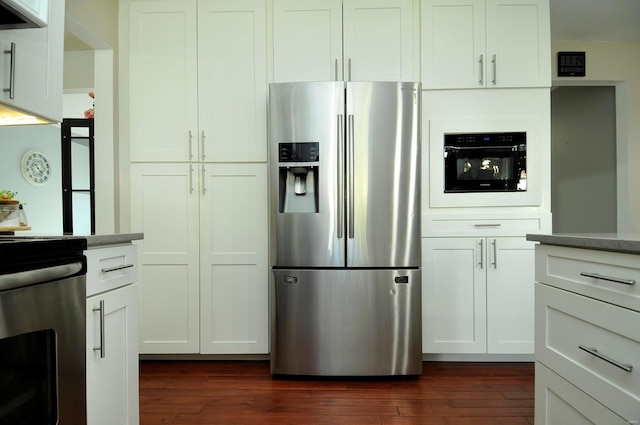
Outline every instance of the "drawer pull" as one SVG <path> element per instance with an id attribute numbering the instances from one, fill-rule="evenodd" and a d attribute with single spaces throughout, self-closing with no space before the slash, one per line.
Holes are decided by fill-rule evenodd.
<path id="1" fill-rule="evenodd" d="M 100 269 L 102 273 L 107 273 L 115 271 L 130 268 L 135 266 L 133 264 L 129 264 L 127 265 L 121 265 L 113 267 Z"/>
<path id="2" fill-rule="evenodd" d="M 624 364 L 610 358 L 602 354 L 600 354 L 596 348 L 592 348 L 586 347 L 580 344 L 578 348 L 615 366 L 627 372 L 631 372 L 634 367 L 630 364 Z"/>
<path id="3" fill-rule="evenodd" d="M 597 273 L 593 273 L 581 272 L 580 274 L 581 276 L 590 277 L 596 279 L 602 280 L 629 285 L 635 285 L 635 280 L 629 279 L 624 279 L 612 277 L 601 275 Z"/>
<path id="4" fill-rule="evenodd" d="M 497 228 L 501 227 L 501 224 L 499 223 L 490 223 L 486 224 L 475 224 L 474 227 L 479 228 Z"/>

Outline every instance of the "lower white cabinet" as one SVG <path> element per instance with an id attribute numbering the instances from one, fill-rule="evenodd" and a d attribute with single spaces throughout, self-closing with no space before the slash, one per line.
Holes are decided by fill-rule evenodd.
<path id="1" fill-rule="evenodd" d="M 423 238 L 423 300 L 423 352 L 443 354 L 475 353 L 502 354 L 532 354 L 534 350 L 534 244 L 521 237 L 455 237 L 451 238 Z"/>
<path id="2" fill-rule="evenodd" d="M 88 261 L 86 313 L 86 333 L 87 425 L 139 425 L 139 383 L 138 334 L 137 322 L 138 318 L 138 285 L 135 281 L 136 277 L 135 248 L 131 245 L 126 245 L 94 249 L 90 249 L 85 252 Z"/>
<path id="3" fill-rule="evenodd" d="M 144 232 L 145 238 L 139 245 L 141 296 L 140 323 L 140 352 L 146 354 L 268 354 L 268 292 L 267 237 L 268 233 L 267 186 L 267 164 L 155 163 L 133 163 L 131 167 L 131 228 Z"/>

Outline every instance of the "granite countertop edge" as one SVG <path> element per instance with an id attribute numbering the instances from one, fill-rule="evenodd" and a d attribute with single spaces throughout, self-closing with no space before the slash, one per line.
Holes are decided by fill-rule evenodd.
<path id="1" fill-rule="evenodd" d="M 593 234 L 526 234 L 526 240 L 539 242 L 543 244 L 597 250 L 628 253 L 636 254 L 640 254 L 640 234 L 595 233 Z"/>
<path id="2" fill-rule="evenodd" d="M 22 238 L 45 239 L 87 239 L 87 248 L 103 247 L 104 246 L 126 244 L 130 243 L 135 240 L 141 240 L 145 237 L 143 233 L 119 233 L 117 234 L 83 235 L 72 235 L 50 234 L 35 234 L 13 235 L 8 237 L 13 238 Z"/>

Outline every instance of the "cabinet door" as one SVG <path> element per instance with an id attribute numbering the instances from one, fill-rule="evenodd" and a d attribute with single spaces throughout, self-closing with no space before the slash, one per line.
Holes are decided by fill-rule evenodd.
<path id="1" fill-rule="evenodd" d="M 201 193 L 201 284 L 200 288 L 201 298 L 201 354 L 235 354 L 268 353 L 268 276 L 267 253 L 268 223 L 267 194 L 267 164 L 207 164 L 200 167 L 204 184 Z"/>
<path id="2" fill-rule="evenodd" d="M 206 0 L 198 2 L 198 95 L 201 151 L 199 157 L 201 161 L 221 161 L 266 162 L 267 129 L 266 122 L 267 87 L 266 70 L 266 13 L 264 0 Z"/>
<path id="3" fill-rule="evenodd" d="M 423 256 L 423 289 L 422 293 L 423 319 L 423 353 L 486 353 L 486 240 L 482 238 L 424 238 L 422 250 Z"/>
<path id="4" fill-rule="evenodd" d="M 352 81 L 411 81 L 415 79 L 413 71 L 413 0 L 344 0 L 343 9 L 344 79 Z"/>
<path id="5" fill-rule="evenodd" d="M 273 22 L 274 40 L 274 82 L 323 81 L 342 80 L 342 0 L 274 0 Z"/>
<path id="6" fill-rule="evenodd" d="M 144 233 L 144 239 L 138 243 L 138 252 L 140 287 L 140 318 L 139 322 L 140 352 L 152 354 L 165 353 L 199 353 L 199 282 L 198 249 L 199 240 L 198 215 L 199 196 L 197 168 L 194 164 L 148 164 L 131 164 L 131 231 Z"/>
<path id="7" fill-rule="evenodd" d="M 139 424 L 138 375 L 137 303 L 138 289 L 136 283 L 86 299 L 86 308 L 87 326 L 86 367 L 87 373 L 87 423 L 94 425 L 111 425 L 115 424 L 134 425 Z M 101 315 L 103 322 L 101 326 Z"/>
<path id="8" fill-rule="evenodd" d="M 524 237 L 503 238 L 491 238 L 487 240 L 487 352 L 505 354 L 534 354 L 534 323 L 535 243 L 526 241 Z"/>
<path id="9" fill-rule="evenodd" d="M 49 1 L 49 12 L 48 25 L 43 28 L 7 30 L 0 30 L 0 102 L 34 113 L 52 121 L 58 122 L 62 121 L 63 61 L 64 17 L 64 1 L 60 0 Z M 14 70 L 13 77 L 11 79 L 11 67 L 12 57 Z"/>
<path id="10" fill-rule="evenodd" d="M 422 81 L 424 88 L 471 88 L 484 87 L 486 83 L 486 69 L 484 0 L 423 0 L 421 4 L 421 16 Z"/>
<path id="11" fill-rule="evenodd" d="M 488 87 L 549 87 L 551 83 L 550 22 L 549 13 L 549 0 L 486 0 L 487 59 Z"/>
<path id="12" fill-rule="evenodd" d="M 129 58 L 130 82 L 129 87 L 130 105 L 130 153 L 132 161 L 146 160 L 153 161 L 197 159 L 199 142 L 197 104 L 196 1 L 145 1 L 130 3 L 130 49 Z"/>

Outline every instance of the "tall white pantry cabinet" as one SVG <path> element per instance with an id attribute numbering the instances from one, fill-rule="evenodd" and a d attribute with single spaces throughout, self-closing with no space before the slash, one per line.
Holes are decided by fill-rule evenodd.
<path id="1" fill-rule="evenodd" d="M 141 284 L 140 349 L 141 354 L 259 354 L 268 352 L 268 285 L 267 240 L 268 236 L 266 110 L 266 9 L 264 0 L 194 0 L 190 1 L 146 1 L 130 3 L 130 95 L 131 227 L 146 234 L 139 247 Z"/>

